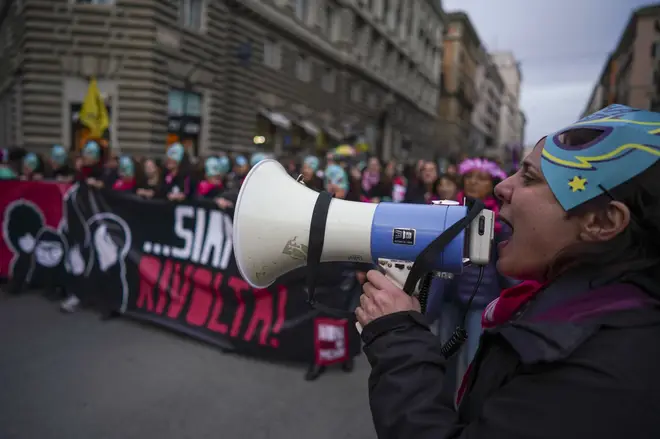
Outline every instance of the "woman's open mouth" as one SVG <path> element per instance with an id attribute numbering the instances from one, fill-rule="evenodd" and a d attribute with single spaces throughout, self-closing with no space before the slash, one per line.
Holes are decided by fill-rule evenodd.
<path id="1" fill-rule="evenodd" d="M 509 242 L 513 235 L 514 228 L 510 221 L 504 217 L 500 215 L 498 219 L 504 224 L 510 228 L 511 232 L 511 234 L 507 240 L 504 240 L 498 243 L 498 251 L 500 251 L 505 247 L 507 246 Z"/>
<path id="2" fill-rule="evenodd" d="M 500 215 L 498 219 L 499 219 L 499 221 L 507 225 L 511 230 L 513 233 L 514 228 L 512 224 L 509 220 L 504 217 Z"/>

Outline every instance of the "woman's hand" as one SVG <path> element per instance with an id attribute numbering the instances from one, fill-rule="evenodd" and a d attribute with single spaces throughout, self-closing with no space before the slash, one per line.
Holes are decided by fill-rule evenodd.
<path id="1" fill-rule="evenodd" d="M 142 189 L 138 189 L 136 192 L 137 195 L 145 198 L 152 198 L 154 195 L 154 191 L 150 189 L 146 189 L 140 188 Z"/>
<path id="2" fill-rule="evenodd" d="M 167 196 L 168 199 L 172 201 L 181 201 L 185 199 L 185 194 L 184 194 L 180 192 L 178 193 L 169 193 Z"/>
<path id="3" fill-rule="evenodd" d="M 86 181 L 86 183 L 90 186 L 100 189 L 103 187 L 103 182 L 94 178 L 88 178 Z"/>
<path id="4" fill-rule="evenodd" d="M 224 198 L 218 198 L 215 200 L 217 205 L 222 209 L 228 209 L 234 207 L 234 204 L 230 201 Z"/>
<path id="5" fill-rule="evenodd" d="M 358 322 L 364 327 L 377 318 L 391 314 L 404 311 L 421 311 L 420 305 L 416 298 L 411 297 L 389 280 L 380 272 L 376 270 L 370 270 L 367 274 L 367 281 L 363 286 L 363 293 L 360 299 L 360 305 L 355 311 Z"/>

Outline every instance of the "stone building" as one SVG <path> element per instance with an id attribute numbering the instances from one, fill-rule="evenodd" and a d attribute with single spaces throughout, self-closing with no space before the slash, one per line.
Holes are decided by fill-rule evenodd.
<path id="1" fill-rule="evenodd" d="M 478 99 L 476 86 L 477 72 L 482 52 L 482 47 L 480 39 L 468 16 L 463 12 L 455 12 L 447 15 L 448 19 L 448 30 L 446 34 L 444 55 L 442 61 L 442 81 L 441 94 L 438 115 L 438 126 L 442 133 L 441 138 L 443 143 L 442 149 L 452 154 L 463 153 L 475 153 L 475 129 L 472 123 L 472 114 Z"/>
<path id="2" fill-rule="evenodd" d="M 491 58 L 496 66 L 505 84 L 505 88 L 501 101 L 499 127 L 499 137 L 498 141 L 499 145 L 509 148 L 514 145 L 517 147 L 524 144 L 524 140 L 523 135 L 526 121 L 520 106 L 522 75 L 520 64 L 512 52 L 507 51 L 491 52 Z"/>
<path id="3" fill-rule="evenodd" d="M 181 137 L 195 154 L 203 155 L 222 150 L 247 151 L 265 149 L 280 153 L 321 150 L 348 136 L 358 137 L 384 158 L 407 155 L 430 157 L 437 148 L 435 116 L 438 104 L 444 18 L 435 1 L 355 0 L 13 0 L 9 15 L 0 28 L 0 135 L 6 144 L 42 150 L 57 142 L 75 149 L 85 135 L 76 119 L 91 76 L 96 77 L 112 119 L 108 135 L 113 151 L 149 155 L 162 154 L 167 144 Z"/>
<path id="4" fill-rule="evenodd" d="M 499 155 L 500 151 L 499 136 L 499 126 L 502 98 L 505 92 L 505 85 L 497 67 L 494 63 L 489 54 L 483 49 L 477 69 L 475 85 L 477 90 L 478 99 L 472 114 L 473 133 L 474 137 L 473 143 L 476 153 L 484 155 Z"/>
<path id="5" fill-rule="evenodd" d="M 660 4 L 639 8 L 633 12 L 615 48 L 608 58 L 599 77 L 583 112 L 582 116 L 590 114 L 611 104 L 616 103 L 653 111 L 660 111 Z"/>

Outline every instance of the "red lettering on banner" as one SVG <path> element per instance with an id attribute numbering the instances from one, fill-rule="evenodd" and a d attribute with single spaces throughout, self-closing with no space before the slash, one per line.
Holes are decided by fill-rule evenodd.
<path id="1" fill-rule="evenodd" d="M 258 332 L 256 342 L 263 346 L 269 345 L 275 348 L 279 347 L 279 342 L 274 336 L 280 332 L 284 324 L 288 292 L 285 286 L 278 287 L 277 293 L 262 289 L 252 290 L 242 278 L 231 276 L 224 284 L 225 276 L 223 272 L 215 273 L 205 268 L 192 265 L 185 265 L 169 260 L 163 261 L 156 257 L 143 256 L 139 264 L 140 282 L 139 293 L 136 304 L 137 308 L 177 320 L 188 303 L 185 320 L 189 326 L 202 327 L 219 334 L 228 335 L 233 338 L 241 337 L 245 342 L 253 342 Z M 236 301 L 233 316 L 222 317 L 228 291 L 233 291 Z M 246 316 L 246 292 L 254 297 L 254 307 L 244 332 L 242 330 Z M 231 323 L 224 321 L 232 318 Z M 158 299 L 153 299 L 157 293 Z M 277 296 L 276 301 L 273 294 Z"/>
<path id="2" fill-rule="evenodd" d="M 194 326 L 202 326 L 206 323 L 213 300 L 213 295 L 211 291 L 211 285 L 212 277 L 211 272 L 203 268 L 197 268 L 193 274 L 193 288 L 194 288 L 186 318 L 187 323 Z"/>
<path id="3" fill-rule="evenodd" d="M 180 277 L 181 269 L 181 263 L 174 263 L 174 267 L 169 288 L 171 303 L 178 300 L 180 298 L 181 294 L 180 288 L 181 284 L 181 275 Z M 171 308 L 171 304 L 168 310 L 168 313 Z"/>
<path id="4" fill-rule="evenodd" d="M 173 262 L 170 260 L 166 260 L 160 276 L 159 283 L 159 290 L 158 301 L 156 307 L 156 314 L 162 314 L 168 301 L 167 298 L 170 288 L 170 279 L 172 274 L 173 268 Z"/>
<path id="5" fill-rule="evenodd" d="M 279 333 L 283 325 L 285 319 L 285 315 L 286 305 L 288 297 L 288 289 L 284 286 L 278 286 L 278 296 L 277 317 L 274 325 L 272 329 L 273 334 Z M 270 343 L 271 347 L 279 347 L 279 340 L 275 338 L 271 338 Z"/>
<path id="6" fill-rule="evenodd" d="M 267 290 L 263 289 L 258 289 L 253 291 L 255 300 L 255 308 L 244 336 L 244 340 L 251 341 L 260 321 L 262 324 L 261 332 L 259 338 L 259 344 L 266 345 L 269 332 L 272 325 L 273 315 L 273 302 L 271 293 Z"/>
<path id="7" fill-rule="evenodd" d="M 191 265 L 186 266 L 184 272 L 182 282 L 180 274 L 181 267 L 178 263 L 174 276 L 173 285 L 176 285 L 176 296 L 172 298 L 167 314 L 167 316 L 174 319 L 178 318 L 189 295 L 190 288 L 186 287 L 190 284 L 186 280 L 190 278 L 195 267 Z"/>
<path id="8" fill-rule="evenodd" d="M 238 336 L 241 325 L 245 312 L 245 305 L 242 292 L 251 290 L 249 286 L 243 279 L 236 277 L 231 277 L 227 285 L 233 290 L 238 302 L 236 313 L 235 313 L 231 328 L 230 336 L 234 337 Z"/>
<path id="9" fill-rule="evenodd" d="M 154 303 L 153 295 L 154 291 L 154 287 L 160 271 L 160 262 L 156 257 L 145 256 L 141 258 L 139 265 L 139 269 L 140 282 L 138 299 L 136 304 L 137 308 L 142 309 L 146 306 L 146 310 L 153 313 Z"/>
<path id="10" fill-rule="evenodd" d="M 222 311 L 223 307 L 223 299 L 220 290 L 223 278 L 224 277 L 222 273 L 217 273 L 214 282 L 213 286 L 213 290 L 217 293 L 215 302 L 208 323 L 207 328 L 212 331 L 217 332 L 221 334 L 227 334 L 228 330 L 228 325 L 219 321 L 219 317 Z"/>

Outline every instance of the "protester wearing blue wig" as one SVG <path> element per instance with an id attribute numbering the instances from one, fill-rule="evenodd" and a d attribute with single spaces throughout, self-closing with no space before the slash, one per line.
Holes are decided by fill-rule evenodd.
<path id="1" fill-rule="evenodd" d="M 23 180 L 39 180 L 43 179 L 43 165 L 41 160 L 37 154 L 33 153 L 29 153 L 24 156 L 22 163 L 22 174 L 20 178 Z"/>
<path id="2" fill-rule="evenodd" d="M 165 165 L 166 171 L 164 179 L 164 193 L 167 198 L 172 201 L 181 201 L 191 196 L 193 192 L 192 181 L 189 172 L 189 162 L 185 147 L 179 142 L 171 144 L 167 150 Z"/>
<path id="3" fill-rule="evenodd" d="M 78 176 L 77 175 L 77 180 L 84 181 L 89 185 L 96 188 L 101 188 L 104 186 L 103 181 L 103 175 L 102 150 L 100 145 L 95 140 L 89 140 L 82 149 L 82 167 Z"/>
<path id="4" fill-rule="evenodd" d="M 113 190 L 125 192 L 135 192 L 136 188 L 135 168 L 135 164 L 132 158 L 128 156 L 121 156 L 118 163 L 118 176 L 113 185 Z"/>
<path id="5" fill-rule="evenodd" d="M 268 158 L 267 154 L 261 153 L 256 153 L 251 156 L 250 161 L 250 166 L 253 167 L 261 161 L 262 161 Z"/>
<path id="6" fill-rule="evenodd" d="M 303 181 L 306 186 L 310 188 L 318 191 L 323 190 L 323 180 L 316 175 L 320 165 L 320 161 L 318 157 L 314 156 L 309 156 L 304 159 L 303 163 L 302 170 Z"/>
<path id="7" fill-rule="evenodd" d="M 54 145 L 51 150 L 50 155 L 50 168 L 48 174 L 48 178 L 63 182 L 69 182 L 73 180 L 74 175 L 74 171 L 69 165 L 69 158 L 66 149 L 61 145 Z"/>
<path id="8" fill-rule="evenodd" d="M 242 155 L 235 156 L 234 163 L 233 174 L 231 180 L 231 186 L 233 187 L 242 185 L 242 183 L 250 168 L 250 164 L 246 157 Z"/>
<path id="9" fill-rule="evenodd" d="M 512 237 L 499 245 L 498 271 L 504 275 L 524 280 L 521 284 L 505 290 L 486 309 L 482 317 L 483 334 L 475 357 L 456 398 L 444 386 L 447 361 L 416 302 L 376 270 L 369 273 L 356 315 L 363 328 L 364 350 L 372 367 L 369 383 L 370 406 L 377 436 L 382 438 L 583 439 L 659 438 L 660 430 L 656 408 L 660 408 L 660 227 L 660 114 L 614 104 L 540 139 L 519 170 L 496 186 L 495 192 L 502 203 L 500 219 L 512 227 Z"/>

